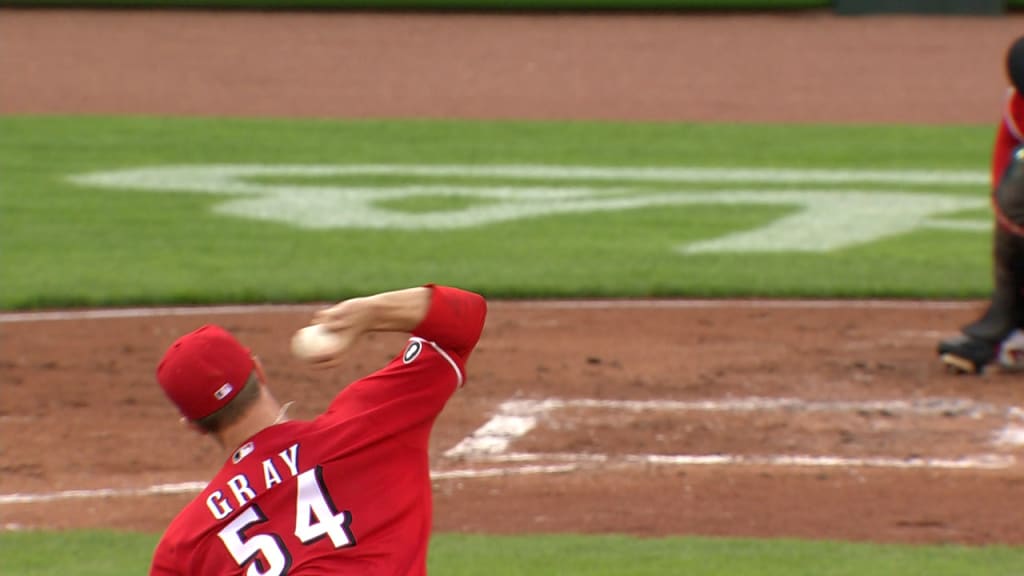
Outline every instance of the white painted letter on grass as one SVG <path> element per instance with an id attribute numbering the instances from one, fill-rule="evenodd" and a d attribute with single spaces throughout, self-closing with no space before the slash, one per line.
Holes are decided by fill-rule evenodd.
<path id="1" fill-rule="evenodd" d="M 788 214 L 760 227 L 678 246 L 677 251 L 687 254 L 733 252 L 827 252 L 852 247 L 927 228 L 984 231 L 991 229 L 988 221 L 944 219 L 944 215 L 987 208 L 987 195 L 965 196 L 894 189 L 879 191 L 863 185 L 941 188 L 948 185 L 984 187 L 986 174 L 960 171 L 890 171 L 669 168 L 607 168 L 603 167 L 424 165 L 292 165 L 228 164 L 163 166 L 72 175 L 71 182 L 83 186 L 144 191 L 209 194 L 227 197 L 212 209 L 222 215 L 279 222 L 305 229 L 453 230 L 544 216 L 597 212 L 614 212 L 660 206 L 781 206 L 789 209 Z M 435 199 L 458 198 L 457 207 L 440 206 L 425 210 Z M 370 184 L 357 182 L 368 177 L 395 177 L 403 180 Z M 402 201 L 419 200 L 417 211 L 401 209 Z M 753 188 L 759 184 L 770 184 L 772 188 Z M 721 188 L 746 183 L 744 188 Z"/>

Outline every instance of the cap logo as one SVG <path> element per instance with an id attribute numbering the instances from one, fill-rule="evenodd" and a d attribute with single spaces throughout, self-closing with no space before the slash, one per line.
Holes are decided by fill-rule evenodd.
<path id="1" fill-rule="evenodd" d="M 214 394 L 214 397 L 218 400 L 222 400 L 231 394 L 233 387 L 231 383 L 226 383 L 218 389 Z"/>

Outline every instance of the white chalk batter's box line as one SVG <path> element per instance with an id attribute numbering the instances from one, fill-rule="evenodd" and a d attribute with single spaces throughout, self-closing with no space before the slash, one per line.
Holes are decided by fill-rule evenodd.
<path id="1" fill-rule="evenodd" d="M 499 405 L 497 413 L 474 433 L 446 452 L 445 457 L 486 464 L 459 469 L 432 470 L 431 477 L 433 481 L 462 480 L 511 476 L 566 473 L 591 467 L 650 465 L 699 466 L 759 465 L 763 466 L 835 468 L 850 467 L 960 469 L 1003 469 L 1016 465 L 1015 457 L 1003 454 L 982 454 L 958 459 L 903 459 L 879 457 L 849 458 L 834 456 L 783 455 L 748 456 L 727 454 L 693 455 L 638 454 L 613 457 L 605 454 L 508 452 L 509 444 L 531 432 L 541 418 L 561 409 L 612 409 L 637 413 L 652 411 L 691 412 L 719 412 L 786 411 L 807 413 L 820 412 L 883 411 L 895 414 L 944 415 L 970 418 L 1001 417 L 1007 424 L 993 432 L 993 445 L 1024 446 L 1024 408 L 1004 407 L 957 398 L 933 398 L 910 401 L 814 401 L 792 398 L 749 397 L 736 399 L 685 401 L 625 401 L 582 399 L 510 400 Z M 140 497 L 199 493 L 206 485 L 206 481 L 188 481 L 137 488 L 105 488 L 62 490 L 53 492 L 0 494 L 0 505 L 38 504 L 62 501 L 104 498 Z M 0 530 L 18 529 L 0 525 Z"/>
<path id="2" fill-rule="evenodd" d="M 622 455 L 571 453 L 509 452 L 512 443 L 530 433 L 542 418 L 553 418 L 556 411 L 563 409 L 609 409 L 630 412 L 748 412 L 787 411 L 793 413 L 839 412 L 870 412 L 918 415 L 938 415 L 969 418 L 1000 417 L 1006 423 L 992 434 L 992 446 L 1024 446 L 1024 410 L 1014 406 L 1004 407 L 958 398 L 928 398 L 916 400 L 850 401 L 820 401 L 791 398 L 748 397 L 732 399 L 685 401 L 639 401 L 584 399 L 511 400 L 502 403 L 495 414 L 481 427 L 445 453 L 448 458 L 491 463 L 561 463 L 580 466 L 590 464 L 702 466 L 745 465 L 830 468 L 843 467 L 958 469 L 1001 469 L 1015 466 L 1016 458 L 1010 454 L 987 453 L 955 458 L 914 458 L 874 457 L 852 458 L 831 455 L 819 456 L 800 454 L 741 455 L 735 454 L 632 454 Z"/>

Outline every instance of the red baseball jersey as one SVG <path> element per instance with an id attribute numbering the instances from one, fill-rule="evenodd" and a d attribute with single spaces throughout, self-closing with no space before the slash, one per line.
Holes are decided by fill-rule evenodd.
<path id="1" fill-rule="evenodd" d="M 1010 162 L 1013 151 L 1024 142 L 1024 97 L 1011 87 L 1008 92 L 1002 120 L 998 129 L 992 156 L 991 169 L 991 184 L 993 191 L 997 187 Z"/>
<path id="2" fill-rule="evenodd" d="M 386 367 L 347 386 L 334 398 L 327 411 L 312 421 L 287 421 L 262 430 L 235 451 L 209 485 L 174 519 L 155 550 L 151 575 L 228 575 L 271 576 L 297 574 L 417 575 L 426 573 L 426 557 L 432 518 L 432 497 L 427 445 L 434 421 L 453 392 L 464 383 L 466 362 L 482 332 L 487 304 L 479 295 L 453 288 L 434 286 L 429 311 L 402 351 Z"/>

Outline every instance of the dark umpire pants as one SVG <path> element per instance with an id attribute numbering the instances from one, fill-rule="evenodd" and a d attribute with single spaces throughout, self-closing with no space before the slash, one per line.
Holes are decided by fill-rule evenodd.
<path id="1" fill-rule="evenodd" d="M 963 328 L 964 334 L 996 344 L 1005 339 L 1014 329 L 1024 327 L 1024 263 L 1024 147 L 1017 149 L 1009 166 L 994 194 L 994 208 L 1008 224 L 996 222 L 993 239 L 993 257 L 994 291 L 988 308 L 981 318 Z"/>

